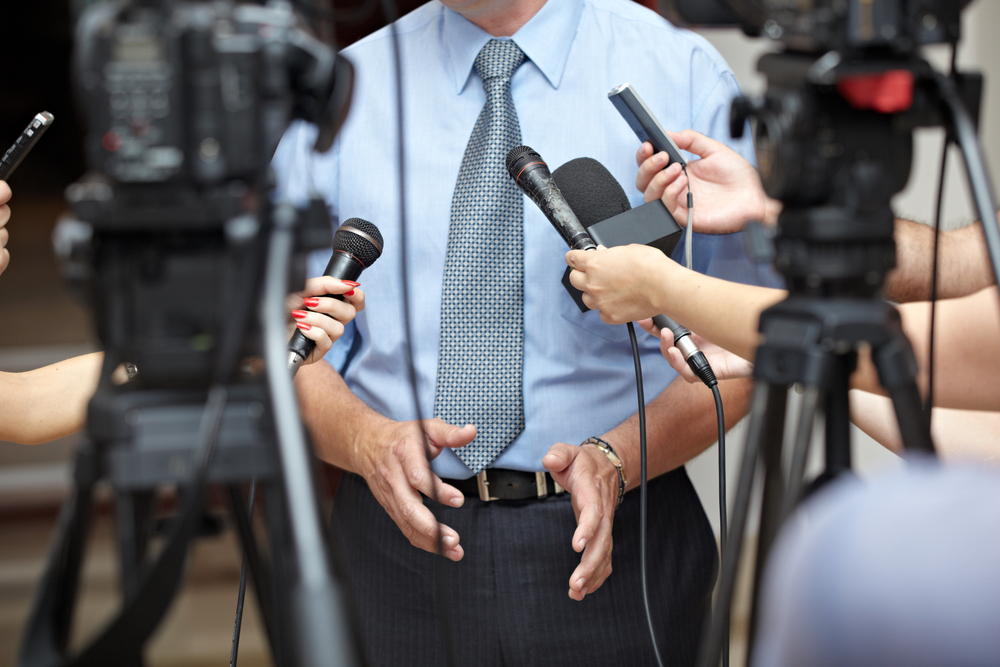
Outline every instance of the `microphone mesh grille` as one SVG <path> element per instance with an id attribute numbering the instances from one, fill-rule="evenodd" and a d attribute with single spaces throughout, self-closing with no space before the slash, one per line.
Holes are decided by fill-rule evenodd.
<path id="1" fill-rule="evenodd" d="M 359 218 L 350 218 L 341 225 L 335 233 L 333 250 L 345 252 L 354 256 L 365 268 L 369 267 L 378 259 L 382 252 L 383 240 L 381 233 L 373 223 Z M 375 239 L 374 243 L 357 232 L 361 232 Z"/>
<path id="2" fill-rule="evenodd" d="M 521 156 L 527 153 L 534 153 L 537 155 L 533 149 L 527 146 L 522 145 L 512 148 L 507 154 L 505 162 L 508 171 L 511 172 L 514 164 Z"/>
<path id="3" fill-rule="evenodd" d="M 599 162 L 591 158 L 582 157 L 569 161 L 554 171 L 552 177 L 567 202 L 582 224 L 587 227 L 630 210 L 631 204 L 624 190 L 612 174 Z"/>

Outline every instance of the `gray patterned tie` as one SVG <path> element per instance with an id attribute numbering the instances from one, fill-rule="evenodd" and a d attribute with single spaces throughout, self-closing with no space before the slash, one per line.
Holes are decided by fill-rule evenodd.
<path id="1" fill-rule="evenodd" d="M 482 78 L 487 101 L 475 124 L 465 152 L 453 197 L 442 293 L 440 346 L 434 412 L 437 417 L 459 426 L 470 422 L 478 427 L 476 440 L 455 452 L 475 474 L 487 467 L 524 428 L 522 388 L 523 340 L 523 196 L 505 170 L 505 153 L 521 143 L 519 124 L 509 91 L 511 75 L 526 57 L 511 40 L 491 40 L 480 50 L 474 65 Z"/>

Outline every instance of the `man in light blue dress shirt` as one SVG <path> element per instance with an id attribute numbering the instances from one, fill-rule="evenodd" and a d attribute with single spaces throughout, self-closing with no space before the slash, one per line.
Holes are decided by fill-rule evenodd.
<path id="1" fill-rule="evenodd" d="M 553 168 L 577 157 L 592 157 L 607 167 L 639 206 L 643 195 L 635 190 L 637 139 L 606 97 L 609 90 L 625 81 L 634 84 L 667 129 L 692 128 L 728 143 L 752 160 L 750 140 L 728 140 L 729 103 L 739 88 L 731 71 L 709 43 L 628 0 L 447 0 L 430 2 L 397 22 L 402 57 L 409 292 L 402 291 L 397 117 L 391 33 L 387 27 L 343 51 L 357 68 L 353 106 L 333 148 L 322 156 L 310 153 L 316 129 L 302 124 L 290 128 L 275 157 L 279 196 L 301 204 L 314 191 L 325 198 L 335 223 L 357 216 L 377 224 L 385 240 L 384 254 L 361 278 L 368 303 L 323 363 L 301 369 L 296 384 L 318 456 L 348 471 L 335 502 L 334 526 L 359 614 L 359 626 L 371 664 L 442 664 L 449 649 L 459 664 L 648 664 L 653 656 L 638 589 L 638 494 L 628 493 L 617 511 L 619 474 L 601 448 L 576 446 L 594 435 L 610 443 L 621 459 L 629 490 L 639 485 L 639 446 L 635 380 L 627 329 L 604 324 L 596 312 L 581 313 L 561 285 L 566 246 L 539 210 L 524 199 L 524 429 L 489 468 L 532 474 L 546 470 L 568 493 L 530 500 L 484 502 L 455 488 L 473 474 L 451 450 L 475 439 L 475 426 L 427 420 L 428 453 L 416 420 L 433 415 L 439 343 L 442 284 L 452 198 L 466 144 L 487 97 L 473 61 L 491 37 L 512 37 L 528 59 L 513 73 L 510 90 L 524 143 L 537 150 Z M 659 353 L 658 339 L 640 334 L 646 395 L 650 488 L 650 592 L 660 648 L 668 664 L 692 664 L 718 558 L 712 533 L 682 465 L 717 439 L 712 393 L 679 379 Z M 761 281 L 738 236 L 694 237 L 695 269 L 737 282 Z M 749 384 L 737 380 L 722 387 L 730 426 L 746 412 Z M 414 406 L 406 365 L 407 344 L 415 363 L 419 411 Z M 433 556 L 439 529 L 447 562 Z M 404 325 L 404 298 L 413 337 L 408 342 Z M 316 257 L 310 274 L 320 273 L 326 258 Z"/>

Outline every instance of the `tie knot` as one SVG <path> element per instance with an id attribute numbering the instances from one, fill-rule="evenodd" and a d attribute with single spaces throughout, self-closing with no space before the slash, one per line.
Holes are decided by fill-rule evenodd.
<path id="1" fill-rule="evenodd" d="M 525 60 L 526 56 L 513 40 L 503 40 L 491 39 L 480 51 L 475 61 L 475 67 L 484 81 L 497 77 L 509 79 L 516 68 Z"/>

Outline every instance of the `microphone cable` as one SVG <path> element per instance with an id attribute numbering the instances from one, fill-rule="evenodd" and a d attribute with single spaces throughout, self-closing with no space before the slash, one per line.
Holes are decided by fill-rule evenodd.
<path id="1" fill-rule="evenodd" d="M 408 251 L 406 227 L 406 181 L 404 133 L 405 129 L 403 95 L 402 60 L 398 29 L 395 21 L 399 18 L 398 9 L 394 0 L 381 0 L 383 14 L 389 24 L 392 44 L 396 95 L 396 105 L 398 144 L 397 150 L 399 189 L 400 274 L 402 297 L 402 313 L 406 343 L 404 355 L 417 423 L 423 424 L 412 344 L 413 338 L 409 302 Z M 454 648 L 454 635 L 450 618 L 450 607 L 445 574 L 443 535 L 438 521 L 436 536 L 436 556 L 434 574 L 437 593 L 435 605 L 442 621 L 442 631 L 445 648 L 446 666 L 453 667 L 457 664 Z M 426 433 L 421 426 L 421 431 L 425 452 L 430 450 Z M 432 500 L 440 505 L 436 493 Z"/>
<path id="2" fill-rule="evenodd" d="M 935 339 L 937 295 L 938 291 L 939 249 L 941 230 L 941 222 L 945 182 L 949 149 L 953 141 L 951 131 L 946 127 L 941 159 L 939 178 L 937 186 L 934 227 L 934 233 L 933 254 L 931 276 L 930 313 L 930 327 L 928 343 L 928 388 L 925 406 L 925 420 L 929 432 L 931 425 L 934 399 Z M 950 75 L 953 79 L 957 77 L 957 44 L 951 44 Z M 984 220 L 980 223 L 985 226 L 988 222 Z"/>
<path id="3" fill-rule="evenodd" d="M 692 368 L 701 380 L 711 389 L 716 406 L 718 437 L 718 468 L 720 539 L 720 556 L 725 553 L 727 542 L 727 506 L 728 502 L 727 483 L 725 430 L 724 408 L 716 377 L 703 354 L 699 351 L 705 365 L 697 370 L 692 363 Z M 687 223 L 685 233 L 685 262 L 687 270 L 693 270 L 693 195 L 691 189 L 691 182 L 685 165 L 681 168 L 687 180 Z M 730 645 L 728 616 L 723 632 L 722 663 L 723 667 L 729 667 Z M 679 338 L 675 335 L 675 344 Z"/>
<path id="4" fill-rule="evenodd" d="M 647 513 L 648 509 L 647 490 L 647 451 L 645 405 L 640 357 L 633 322 L 627 324 L 635 368 L 638 405 L 640 448 L 640 570 L 643 604 L 655 657 L 658 666 L 663 667 L 663 663 L 661 658 L 656 639 L 649 602 L 647 575 Z"/>
<path id="5" fill-rule="evenodd" d="M 724 408 L 716 377 L 703 353 L 699 349 L 698 354 L 702 363 L 689 361 L 689 365 L 695 373 L 712 391 L 717 413 L 718 445 L 718 473 L 720 536 L 720 554 L 725 554 L 728 528 L 727 523 L 727 482 Z M 686 163 L 681 169 L 687 180 L 686 204 L 687 208 L 687 221 L 685 233 L 685 265 L 688 270 L 693 270 L 693 196 Z M 729 637 L 729 625 L 728 620 L 723 632 L 722 661 L 723 667 L 729 667 L 730 642 Z M 685 336 L 675 333 L 675 345 Z"/>
<path id="6" fill-rule="evenodd" d="M 647 520 L 648 510 L 647 487 L 647 437 L 644 392 L 640 356 L 633 323 L 627 323 L 634 362 L 638 403 L 639 434 L 640 442 L 640 572 L 644 610 L 657 663 L 659 667 L 663 665 L 656 639 L 649 602 L 647 572 Z M 724 408 L 716 377 L 706 361 L 699 376 L 712 391 L 716 409 L 718 436 L 720 527 L 721 552 L 725 552 L 727 541 L 727 505 L 725 443 L 725 429 Z M 729 666 L 728 622 L 725 629 L 723 649 L 723 666 Z"/>

